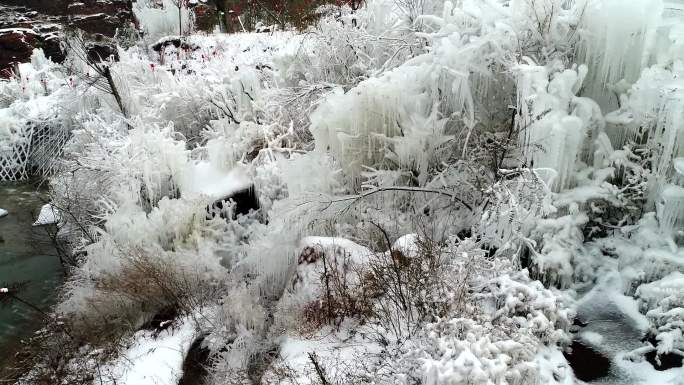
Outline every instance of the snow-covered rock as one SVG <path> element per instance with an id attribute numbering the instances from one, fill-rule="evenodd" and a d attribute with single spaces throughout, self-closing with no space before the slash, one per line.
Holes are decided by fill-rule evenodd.
<path id="1" fill-rule="evenodd" d="M 58 224 L 61 219 L 61 215 L 57 208 L 50 204 L 44 204 L 41 209 L 37 219 L 33 224 L 33 226 L 41 226 L 54 224 Z"/>
<path id="2" fill-rule="evenodd" d="M 417 234 L 406 234 L 395 241 L 392 247 L 393 249 L 401 252 L 405 257 L 412 258 L 419 256 L 420 249 L 419 238 Z"/>
<path id="3" fill-rule="evenodd" d="M 8 215 L 8 211 L 4 209 L 0 208 L 0 218 L 4 217 Z"/>

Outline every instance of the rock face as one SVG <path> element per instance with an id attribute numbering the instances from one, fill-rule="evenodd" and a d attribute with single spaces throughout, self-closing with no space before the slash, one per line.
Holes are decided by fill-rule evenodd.
<path id="1" fill-rule="evenodd" d="M 60 62 L 64 60 L 64 55 L 61 49 L 59 39 L 56 34 L 50 33 L 41 34 L 29 29 L 15 28 L 17 29 L 0 29 L 0 77 L 9 77 L 13 68 L 16 64 L 30 60 L 34 48 L 42 48 L 48 58 L 56 62 Z"/>
<path id="2" fill-rule="evenodd" d="M 61 48 L 60 40 L 65 26 L 73 27 L 83 30 L 97 42 L 97 51 L 90 50 L 89 55 L 105 58 L 111 56 L 113 49 L 107 49 L 106 39 L 115 36 L 117 29 L 137 24 L 132 9 L 132 0 L 0 0 L 0 78 L 10 77 L 16 64 L 30 60 L 33 49 L 42 48 L 48 58 L 59 63 L 63 61 L 65 56 Z M 211 32 L 216 24 L 217 15 L 215 6 L 206 0 L 191 0 L 190 5 L 196 17 L 196 29 Z"/>
<path id="3" fill-rule="evenodd" d="M 61 62 L 64 58 L 60 43 L 60 39 L 65 26 L 77 27 L 92 36 L 103 38 L 115 36 L 116 29 L 134 22 L 131 0 L 0 0 L 0 77 L 8 77 L 17 63 L 25 62 L 29 60 L 34 48 L 42 48 L 47 56 L 56 62 Z"/>
<path id="4" fill-rule="evenodd" d="M 113 36 L 117 28 L 133 21 L 132 0 L 4 0 L 0 0 L 0 6 L 3 4 L 22 8 L 28 12 L 26 21 L 38 24 L 42 21 L 48 21 L 71 25 L 93 34 L 101 34 L 109 37 Z M 7 9 L 12 7 L 3 7 Z"/>

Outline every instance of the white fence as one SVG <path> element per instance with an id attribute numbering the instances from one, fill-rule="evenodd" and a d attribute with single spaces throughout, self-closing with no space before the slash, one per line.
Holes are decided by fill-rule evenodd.
<path id="1" fill-rule="evenodd" d="M 0 181 L 11 181 L 20 180 L 28 178 L 27 166 L 30 157 L 31 139 L 32 130 L 30 130 L 17 140 L 0 149 Z"/>
<path id="2" fill-rule="evenodd" d="M 0 181 L 15 181 L 24 180 L 35 175 L 46 176 L 54 173 L 58 158 L 69 137 L 69 131 L 63 127 L 35 126 L 27 130 L 25 134 L 4 148 L 0 148 Z"/>

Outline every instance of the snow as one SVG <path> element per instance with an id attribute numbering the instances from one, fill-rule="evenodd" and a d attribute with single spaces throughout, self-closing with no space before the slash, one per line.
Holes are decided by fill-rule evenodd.
<path id="1" fill-rule="evenodd" d="M 651 364 L 645 361 L 633 361 L 621 355 L 614 360 L 614 362 L 618 369 L 626 374 L 631 384 L 640 385 L 672 385 L 680 383 L 684 375 L 684 368 L 680 367 L 671 369 L 666 371 L 656 371 Z"/>
<path id="2" fill-rule="evenodd" d="M 392 249 L 399 251 L 405 256 L 411 258 L 417 257 L 420 252 L 420 246 L 418 234 L 406 234 L 397 239 L 392 246 Z"/>
<path id="3" fill-rule="evenodd" d="M 292 335 L 282 336 L 279 340 L 279 354 L 276 361 L 276 367 L 283 368 L 288 368 L 292 371 L 288 379 L 274 377 L 274 372 L 267 372 L 263 381 L 267 383 L 278 383 L 284 385 L 313 385 L 319 383 L 318 377 L 311 361 L 309 354 L 314 354 L 316 359 L 323 367 L 328 378 L 345 378 L 345 375 L 354 375 L 354 369 L 345 364 L 359 359 L 366 354 L 374 355 L 380 353 L 380 347 L 360 334 L 353 332 L 360 326 L 346 320 L 339 328 L 324 327 L 313 335 L 306 336 Z"/>
<path id="4" fill-rule="evenodd" d="M 182 180 L 183 192 L 203 194 L 211 198 L 216 199 L 224 198 L 235 192 L 248 188 L 251 184 L 250 180 L 243 170 L 237 168 L 226 172 L 219 169 L 209 162 L 198 162 L 193 164 L 189 164 L 185 173 L 186 177 Z"/>
<path id="5" fill-rule="evenodd" d="M 94 380 L 93 384 L 122 385 L 177 385 L 182 373 L 182 366 L 185 355 L 189 348 L 195 335 L 195 330 L 191 321 L 186 318 L 176 326 L 168 328 L 157 335 L 149 331 L 138 332 L 133 338 L 133 342 L 116 362 L 101 368 L 101 375 Z"/>
<path id="6" fill-rule="evenodd" d="M 38 216 L 36 220 L 33 224 L 33 226 L 42 226 L 47 225 L 58 224 L 61 220 L 61 215 L 58 209 L 51 204 L 46 204 L 42 206 Z"/>
<path id="7" fill-rule="evenodd" d="M 594 318 L 599 317 L 599 313 L 609 313 L 611 308 L 615 309 L 618 315 L 612 317 L 617 317 L 624 318 L 623 322 L 626 327 L 634 328 L 636 332 L 645 333 L 650 326 L 650 323 L 644 314 L 640 312 L 637 300 L 631 296 L 623 295 L 623 288 L 624 283 L 621 274 L 614 272 L 602 277 L 595 287 L 578 302 L 578 306 L 585 309 L 587 316 Z"/>
<path id="8" fill-rule="evenodd" d="M 538 365 L 540 374 L 540 383 L 546 384 L 573 385 L 575 384 L 574 377 L 572 370 L 569 366 L 562 353 L 555 349 L 544 347 L 537 354 L 535 361 L 536 365 Z"/>
<path id="9" fill-rule="evenodd" d="M 341 250 L 347 253 L 350 259 L 351 260 L 357 263 L 362 263 L 368 260 L 368 258 L 374 253 L 367 248 L 347 239 L 335 237 L 307 236 L 300 241 L 300 247 L 303 248 L 307 246 L 312 246 L 319 247 L 325 251 Z"/>
<path id="10" fill-rule="evenodd" d="M 8 215 L 8 211 L 4 209 L 0 208 L 0 218 L 4 217 Z"/>
<path id="11" fill-rule="evenodd" d="M 599 333 L 592 331 L 584 331 L 580 334 L 580 338 L 588 343 L 593 346 L 601 346 L 602 343 L 604 339 L 602 335 Z"/>

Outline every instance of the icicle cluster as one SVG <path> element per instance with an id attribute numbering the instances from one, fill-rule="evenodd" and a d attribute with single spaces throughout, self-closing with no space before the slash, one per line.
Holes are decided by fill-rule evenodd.
<path id="1" fill-rule="evenodd" d="M 551 72 L 545 67 L 532 64 L 524 64 L 516 67 L 518 78 L 518 119 L 516 123 L 520 133 L 519 139 L 530 167 L 538 169 L 547 175 L 547 182 L 555 192 L 569 187 L 573 184 L 572 176 L 580 157 L 586 139 L 597 135 L 602 131 L 604 124 L 599 108 L 591 99 L 575 96 L 582 84 L 587 71 L 585 65 L 575 69 L 569 69 L 559 72 Z"/>
<path id="2" fill-rule="evenodd" d="M 579 62 L 587 64 L 589 71 L 587 95 L 597 100 L 603 108 L 610 109 L 615 105 L 614 96 L 608 91 L 623 79 L 631 83 L 638 79 L 642 69 L 647 67 L 653 61 L 655 54 L 656 33 L 661 21 L 663 10 L 663 0 L 640 0 L 626 1 L 616 0 L 594 1 L 585 1 L 580 28 L 580 35 L 578 47 L 578 56 Z"/>

